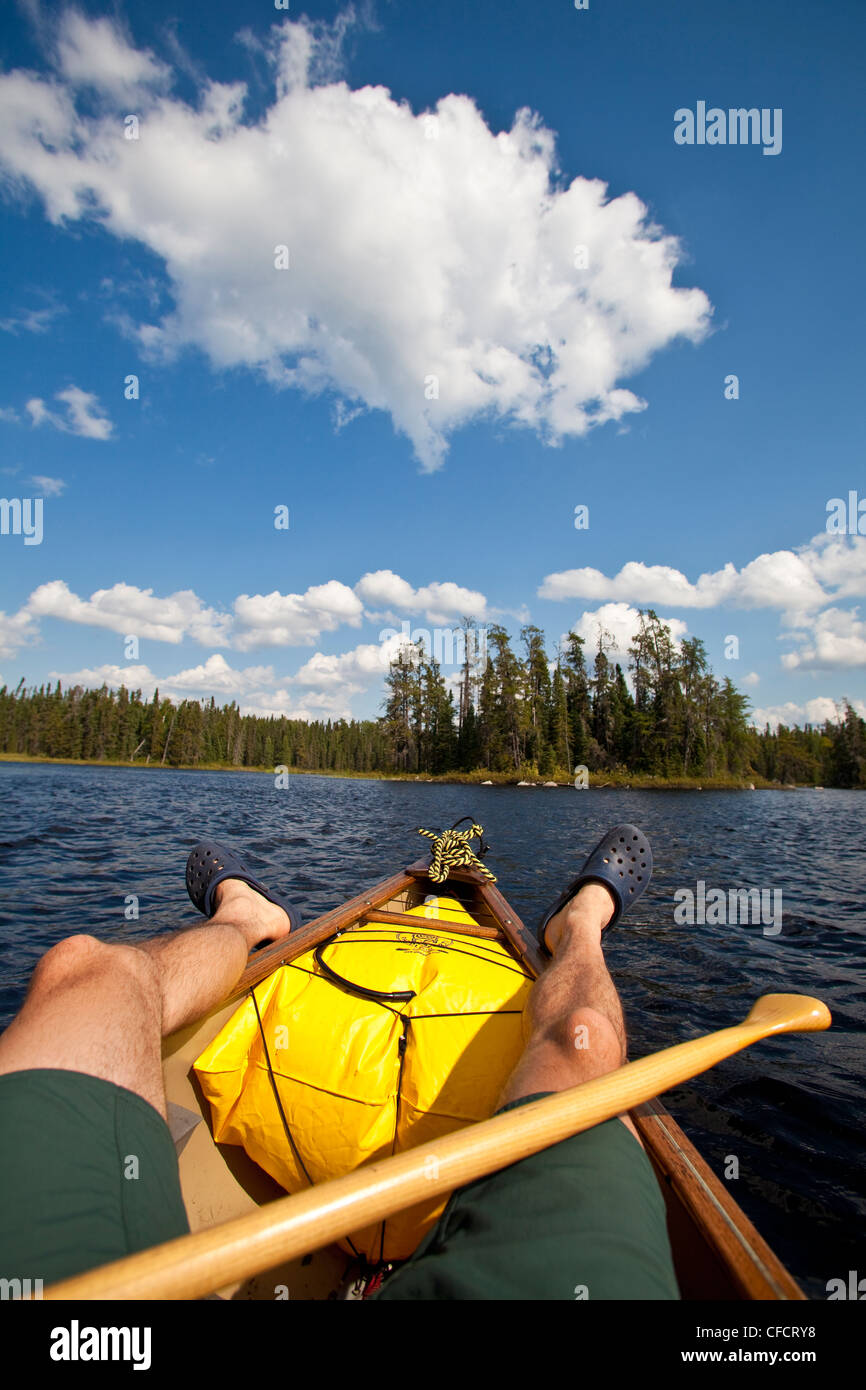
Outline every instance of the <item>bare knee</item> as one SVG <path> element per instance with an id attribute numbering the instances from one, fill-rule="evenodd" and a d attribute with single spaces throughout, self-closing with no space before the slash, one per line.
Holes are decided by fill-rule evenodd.
<path id="1" fill-rule="evenodd" d="M 49 950 L 37 965 L 31 983 L 31 990 L 51 990 L 70 984 L 80 977 L 92 973 L 112 970 L 134 976 L 145 989 L 158 987 L 155 965 L 145 953 L 132 946 L 105 943 L 88 934 L 78 934 L 64 939 Z"/>
<path id="2" fill-rule="evenodd" d="M 610 1018 L 601 1012 L 590 1007 L 580 1007 L 561 1016 L 546 1032 L 546 1040 L 555 1043 L 571 1060 L 583 1060 L 596 1063 L 599 1070 L 612 1069 L 623 1063 L 625 1053 L 624 1044 Z"/>
<path id="3" fill-rule="evenodd" d="M 66 938 L 49 949 L 36 966 L 32 981 L 32 988 L 52 988 L 78 974 L 95 966 L 104 948 L 102 943 L 90 935 L 81 934 Z"/>
<path id="4" fill-rule="evenodd" d="M 625 1043 L 613 1021 L 600 1010 L 584 1006 L 562 1011 L 545 1021 L 536 1020 L 526 1050 L 502 1093 L 500 1104 L 525 1096 L 548 1091 L 560 1091 L 616 1070 L 625 1061 Z"/>

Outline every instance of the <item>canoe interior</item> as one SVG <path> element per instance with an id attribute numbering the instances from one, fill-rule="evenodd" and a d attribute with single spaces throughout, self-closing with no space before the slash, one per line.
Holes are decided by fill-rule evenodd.
<path id="1" fill-rule="evenodd" d="M 181 1185 L 192 1231 L 213 1226 L 285 1195 L 283 1189 L 237 1146 L 216 1144 L 211 1134 L 209 1105 L 202 1094 L 191 1065 L 235 1011 L 244 993 L 284 962 L 292 959 L 370 915 L 394 914 L 395 923 L 429 894 L 445 893 L 462 901 L 479 925 L 474 934 L 503 939 L 532 975 L 537 975 L 544 963 L 536 942 L 496 887 L 471 870 L 452 871 L 445 886 L 429 881 L 426 863 L 418 863 L 378 884 L 337 909 L 314 920 L 283 941 L 254 953 L 234 994 L 216 1010 L 165 1040 L 163 1051 L 164 1074 L 172 1127 L 200 1118 L 186 1137 L 178 1140 Z M 655 1100 L 631 1113 L 665 1197 L 674 1262 L 683 1297 L 689 1301 L 803 1299 L 802 1291 L 661 1103 Z M 239 1284 L 226 1285 L 219 1293 L 227 1299 L 305 1299 L 351 1298 L 354 1270 L 349 1256 L 335 1246 L 329 1246 Z M 408 921 L 418 928 L 418 917 Z"/>

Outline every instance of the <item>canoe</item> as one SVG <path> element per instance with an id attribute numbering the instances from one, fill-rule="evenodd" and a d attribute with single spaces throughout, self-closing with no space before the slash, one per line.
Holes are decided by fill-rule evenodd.
<path id="1" fill-rule="evenodd" d="M 451 869 L 445 888 L 429 879 L 429 862 L 419 861 L 296 930 L 289 937 L 255 951 L 231 996 L 209 1015 L 164 1040 L 163 1065 L 170 1124 L 178 1151 L 181 1185 L 192 1231 L 200 1231 L 248 1213 L 295 1189 L 281 1185 L 238 1144 L 214 1140 L 214 1109 L 202 1086 L 202 1064 L 252 991 L 260 999 L 278 973 L 312 953 L 321 963 L 330 943 L 352 942 L 371 929 L 419 944 L 422 952 L 438 940 L 444 954 L 455 942 L 476 958 L 493 948 L 510 963 L 513 975 L 532 981 L 545 965 L 536 940 L 496 886 L 474 869 Z M 691 1301 L 740 1300 L 800 1300 L 806 1296 L 661 1102 L 656 1099 L 630 1112 L 650 1159 L 665 1200 L 674 1263 L 683 1299 Z M 275 1296 L 296 1299 L 362 1299 L 376 1281 L 375 1260 L 351 1242 L 325 1247 L 218 1291 L 223 1298 L 273 1300 Z M 437 907 L 444 893 L 463 910 L 457 912 Z M 456 1061 L 451 1078 L 459 1091 L 461 1060 Z M 330 1037 L 321 1046 L 334 1046 Z"/>

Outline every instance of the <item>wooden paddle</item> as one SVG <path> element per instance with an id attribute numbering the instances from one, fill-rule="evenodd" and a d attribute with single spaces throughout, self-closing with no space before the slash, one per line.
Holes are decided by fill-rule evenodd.
<path id="1" fill-rule="evenodd" d="M 729 1056 L 772 1033 L 822 1031 L 830 1026 L 831 1015 L 822 1001 L 802 995 L 778 994 L 760 997 L 742 1023 L 661 1051 L 604 1075 L 406 1152 L 365 1166 L 351 1174 L 280 1199 L 240 1218 L 179 1238 L 49 1287 L 43 1297 L 58 1300 L 194 1299 L 323 1246 L 412 1205 L 444 1193 L 622 1113 L 699 1074 Z"/>

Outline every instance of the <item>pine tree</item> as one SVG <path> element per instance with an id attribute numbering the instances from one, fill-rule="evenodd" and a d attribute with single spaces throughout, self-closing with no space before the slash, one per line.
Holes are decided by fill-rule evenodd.
<path id="1" fill-rule="evenodd" d="M 706 678 L 708 667 L 705 645 L 700 639 L 683 638 L 680 648 L 680 658 L 677 673 L 682 696 L 681 739 L 682 772 L 686 776 L 693 764 L 700 768 L 705 751 L 700 724 L 697 698 L 701 682 Z"/>
<path id="2" fill-rule="evenodd" d="M 653 609 L 639 612 L 639 628 L 630 651 L 631 663 L 635 692 L 635 710 L 640 715 L 650 714 L 652 727 L 651 740 L 655 753 L 655 762 L 660 772 L 668 773 L 672 765 L 672 752 L 674 748 L 679 690 L 676 649 L 668 626 L 663 624 Z"/>
<path id="3" fill-rule="evenodd" d="M 838 786 L 853 788 L 866 785 L 866 723 L 856 713 L 847 700 L 844 706 L 844 717 L 836 734 L 831 762 L 833 783 Z"/>
<path id="4" fill-rule="evenodd" d="M 437 662 L 432 658 L 426 665 L 424 690 L 425 718 L 427 729 L 427 751 L 424 770 L 436 775 L 444 774 L 454 768 L 456 753 L 456 733 L 454 719 L 455 713 L 452 695 L 448 690 Z"/>
<path id="5" fill-rule="evenodd" d="M 571 765 L 569 771 L 581 765 L 587 766 L 592 735 L 592 713 L 589 678 L 587 673 L 584 654 L 584 640 L 572 631 L 567 636 L 563 665 L 567 707 Z"/>
<path id="6" fill-rule="evenodd" d="M 552 684 L 550 714 L 548 729 L 548 741 L 551 751 L 554 770 L 563 771 L 570 777 L 572 768 L 566 688 L 563 676 L 560 656 L 554 671 Z"/>
<path id="7" fill-rule="evenodd" d="M 600 631 L 592 681 L 593 743 L 590 747 L 590 768 L 609 767 L 614 760 L 616 727 L 614 701 L 614 675 L 605 649 L 610 635 Z"/>
<path id="8" fill-rule="evenodd" d="M 520 664 L 511 648 L 507 631 L 497 624 L 488 629 L 488 657 L 482 680 L 479 701 L 479 714 L 481 742 L 485 765 L 489 770 L 502 771 L 519 769 L 523 760 L 521 697 L 523 674 Z"/>
<path id="9" fill-rule="evenodd" d="M 617 765 L 628 766 L 631 759 L 635 736 L 634 721 L 634 703 L 621 667 L 617 662 L 615 668 L 613 686 L 611 694 L 611 701 L 613 720 L 613 751 Z"/>
<path id="10" fill-rule="evenodd" d="M 523 711 L 522 728 L 523 758 L 530 768 L 543 773 L 552 769 L 552 761 L 548 741 L 551 699 L 551 680 L 549 666 L 544 644 L 544 634 L 535 625 L 525 625 L 520 632 L 526 653 L 521 694 Z"/>
<path id="11" fill-rule="evenodd" d="M 393 766 L 399 771 L 407 771 L 415 764 L 416 754 L 413 720 L 415 697 L 415 659 L 414 648 L 404 643 L 390 662 L 386 683 L 388 690 L 384 705 L 383 726 Z"/>

